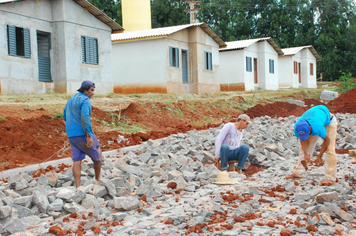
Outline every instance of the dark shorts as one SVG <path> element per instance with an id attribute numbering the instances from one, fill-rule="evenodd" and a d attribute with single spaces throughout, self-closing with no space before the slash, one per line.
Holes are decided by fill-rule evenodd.
<path id="1" fill-rule="evenodd" d="M 68 138 L 72 151 L 72 158 L 74 162 L 79 161 L 85 159 L 85 155 L 87 155 L 91 158 L 94 163 L 98 163 L 101 161 L 102 153 L 101 149 L 100 148 L 100 143 L 94 133 L 92 137 L 93 141 L 93 145 L 92 146 L 88 148 L 86 145 L 87 141 L 85 136 L 80 136 L 72 137 Z"/>

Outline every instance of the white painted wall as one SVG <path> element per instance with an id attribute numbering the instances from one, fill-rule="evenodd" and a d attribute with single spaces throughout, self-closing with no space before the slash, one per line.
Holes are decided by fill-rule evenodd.
<path id="1" fill-rule="evenodd" d="M 112 92 L 111 47 L 111 28 L 86 11 L 72 0 L 57 0 L 55 1 L 41 1 L 39 6 L 36 1 L 22 1 L 9 4 L 0 4 L 0 69 L 1 91 L 7 93 L 32 93 L 43 92 L 44 83 L 38 81 L 37 39 L 36 34 L 37 30 L 51 33 L 51 69 L 53 82 L 46 88 L 50 87 L 60 92 L 75 93 L 83 80 L 93 80 L 97 84 L 96 93 L 107 93 Z M 11 56 L 8 55 L 6 25 L 8 24 L 30 29 L 31 51 L 31 59 Z M 99 51 L 99 65 L 88 65 L 81 63 L 81 43 L 80 39 L 81 35 L 97 38 Z"/>
<path id="2" fill-rule="evenodd" d="M 294 88 L 300 88 L 298 87 L 309 88 L 317 88 L 316 77 L 316 58 L 308 48 L 306 48 L 291 56 L 283 56 L 279 58 L 279 86 L 290 86 Z M 301 63 L 301 83 L 299 83 L 299 79 L 298 74 L 294 74 L 294 67 L 293 62 Z M 310 63 L 314 64 L 313 65 L 313 75 L 310 75 Z"/>
<path id="3" fill-rule="evenodd" d="M 264 41 L 253 44 L 246 48 L 238 50 L 226 51 L 221 51 L 220 54 L 221 61 L 220 65 L 221 71 L 221 77 L 220 84 L 231 84 L 244 83 L 246 91 L 254 90 L 258 87 L 262 89 L 271 90 L 278 90 L 278 54 L 270 44 L 266 41 Z M 258 82 L 256 85 L 254 82 L 254 58 L 257 58 L 257 72 Z M 252 71 L 246 71 L 246 58 L 251 56 L 252 64 Z M 274 60 L 274 74 L 269 73 L 269 59 Z"/>
<path id="4" fill-rule="evenodd" d="M 245 82 L 245 89 L 246 91 L 255 90 L 255 87 L 260 85 L 254 83 L 254 58 L 257 58 L 257 65 L 258 69 L 257 71 L 259 82 L 260 78 L 260 70 L 259 65 L 260 63 L 258 57 L 258 51 L 257 44 L 254 44 L 244 49 L 244 58 L 243 56 L 244 64 L 244 70 L 243 70 Z M 246 57 L 251 57 L 252 59 L 252 71 L 247 71 L 246 68 Z"/>
<path id="5" fill-rule="evenodd" d="M 271 90 L 278 90 L 279 86 L 278 85 L 278 54 L 270 44 L 266 41 L 262 41 L 257 43 L 258 53 L 258 59 L 259 79 L 258 84 L 262 89 Z M 269 61 L 270 59 L 274 60 L 274 73 L 270 73 L 269 68 Z"/>
<path id="6" fill-rule="evenodd" d="M 294 88 L 298 87 L 298 80 L 295 80 L 293 73 L 293 57 L 291 56 L 282 56 L 278 58 L 279 64 L 279 85 L 282 86 L 289 86 Z"/>
<path id="7" fill-rule="evenodd" d="M 167 60 L 169 61 L 169 52 L 167 38 L 162 38 L 160 39 L 143 40 L 120 42 L 116 42 L 112 44 L 112 58 L 113 78 L 114 86 L 118 86 L 122 85 L 126 86 L 145 85 L 161 85 L 166 86 Z"/>
<path id="8" fill-rule="evenodd" d="M 316 88 L 317 86 L 316 79 L 317 81 L 316 72 L 316 59 L 315 57 L 309 49 L 305 48 L 299 53 L 301 53 L 302 63 L 302 82 L 301 86 L 307 88 Z M 310 74 L 310 63 L 314 64 L 313 65 L 313 75 Z"/>
<path id="9" fill-rule="evenodd" d="M 244 57 L 244 50 L 234 50 L 230 51 L 222 51 L 219 53 L 220 59 L 221 81 L 220 79 L 220 84 L 229 84 L 244 83 L 244 72 L 246 68 L 246 60 Z"/>
<path id="10" fill-rule="evenodd" d="M 129 89 L 139 86 L 146 87 L 149 91 L 152 87 L 164 87 L 168 93 L 214 93 L 219 92 L 219 63 L 218 44 L 198 26 L 182 30 L 172 34 L 167 37 L 148 39 L 113 42 L 112 47 L 112 63 L 114 87 L 124 86 Z M 188 50 L 188 84 L 183 84 L 182 67 L 182 50 Z M 171 67 L 169 57 L 169 47 L 179 48 L 179 67 Z M 204 63 L 204 51 L 212 52 L 213 71 L 205 70 Z"/>

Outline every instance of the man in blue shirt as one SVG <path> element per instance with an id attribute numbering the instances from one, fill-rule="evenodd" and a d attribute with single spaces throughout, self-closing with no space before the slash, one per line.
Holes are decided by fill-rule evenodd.
<path id="1" fill-rule="evenodd" d="M 321 185 L 331 185 L 335 183 L 337 179 L 336 176 L 336 166 L 337 162 L 335 150 L 337 127 L 336 117 L 332 114 L 330 112 L 326 106 L 322 105 L 318 105 L 311 108 L 304 113 L 297 121 L 294 126 L 295 136 L 300 139 L 301 147 L 297 165 L 294 170 L 293 174 L 285 177 L 288 179 L 297 179 L 302 178 L 308 168 L 308 164 L 310 161 L 310 156 L 312 156 L 319 137 L 323 139 L 323 143 L 315 162 L 317 166 L 323 165 L 322 156 L 325 151 L 327 155 L 325 161 L 325 179 L 321 181 Z"/>
<path id="2" fill-rule="evenodd" d="M 92 109 L 90 98 L 94 95 L 95 89 L 95 83 L 88 81 L 83 81 L 80 88 L 76 90 L 80 92 L 72 96 L 67 103 L 64 110 L 63 117 L 66 123 L 66 130 L 68 139 L 72 149 L 73 169 L 73 173 L 76 187 L 80 187 L 81 168 L 81 164 L 86 154 L 90 157 L 94 163 L 95 178 L 98 182 L 100 180 L 101 164 L 101 160 L 102 154 L 99 141 L 92 130 L 90 118 Z"/>

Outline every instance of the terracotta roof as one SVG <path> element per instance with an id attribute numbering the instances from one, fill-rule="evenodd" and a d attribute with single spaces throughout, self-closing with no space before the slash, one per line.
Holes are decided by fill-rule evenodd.
<path id="1" fill-rule="evenodd" d="M 296 54 L 300 51 L 304 49 L 309 49 L 318 61 L 322 59 L 321 58 L 315 49 L 312 45 L 308 45 L 306 46 L 294 47 L 290 48 L 286 48 L 282 49 L 284 56 L 292 56 Z"/>
<path id="2" fill-rule="evenodd" d="M 241 40 L 229 42 L 226 42 L 227 47 L 222 47 L 218 50 L 221 51 L 225 51 L 238 50 L 246 48 L 250 46 L 255 43 L 263 41 L 267 41 L 275 50 L 278 54 L 279 55 L 283 55 L 283 53 L 279 46 L 277 45 L 271 37 L 266 37 L 264 38 L 251 39 L 245 40 Z"/>
<path id="3" fill-rule="evenodd" d="M 119 32 L 124 30 L 121 26 L 103 12 L 86 0 L 72 0 L 75 2 L 86 10 L 101 21 L 107 25 L 112 29 L 112 32 Z M 22 1 L 26 1 L 24 0 L 0 0 L 0 4 L 5 3 L 17 2 Z"/>
<path id="4" fill-rule="evenodd" d="M 118 34 L 112 34 L 111 38 L 113 42 L 118 41 L 122 41 L 133 40 L 149 38 L 156 37 L 167 37 L 167 36 L 177 32 L 191 27 L 198 26 L 216 42 L 220 47 L 226 45 L 222 39 L 207 25 L 204 23 L 196 23 L 194 24 L 190 24 L 174 26 L 158 28 L 143 30 L 134 31 L 126 32 Z"/>

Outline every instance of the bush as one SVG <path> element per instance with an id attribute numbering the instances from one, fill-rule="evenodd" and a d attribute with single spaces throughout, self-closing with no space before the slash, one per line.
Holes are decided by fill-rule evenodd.
<path id="1" fill-rule="evenodd" d="M 352 77 L 352 75 L 349 71 L 349 73 L 341 72 L 342 75 L 341 75 L 339 79 L 340 85 L 339 84 L 338 92 L 343 93 L 347 92 L 355 87 L 356 87 L 356 77 Z"/>

